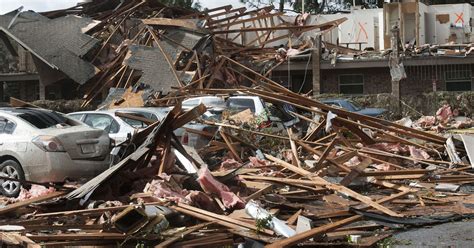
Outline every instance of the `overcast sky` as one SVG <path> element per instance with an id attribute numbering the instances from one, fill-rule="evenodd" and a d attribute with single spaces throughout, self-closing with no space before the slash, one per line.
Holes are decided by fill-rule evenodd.
<path id="1" fill-rule="evenodd" d="M 11 11 L 23 6 L 25 10 L 33 10 L 38 12 L 59 9 L 70 7 L 74 6 L 79 0 L 0 0 L 0 15 Z M 224 0 L 226 1 L 218 0 L 200 0 L 203 7 L 211 8 L 218 7 L 223 5 L 230 4 L 234 7 L 238 7 L 243 5 L 237 0 Z"/>

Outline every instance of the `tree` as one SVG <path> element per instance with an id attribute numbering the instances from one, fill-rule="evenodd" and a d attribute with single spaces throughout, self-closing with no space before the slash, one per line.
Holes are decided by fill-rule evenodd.
<path id="1" fill-rule="evenodd" d="M 262 6 L 272 5 L 273 4 L 277 2 L 278 2 L 280 12 L 283 12 L 284 10 L 285 3 L 290 3 L 290 0 L 272 0 L 268 1 L 254 0 L 240 0 L 240 2 L 249 6 L 253 8 L 258 8 Z"/>
<path id="2" fill-rule="evenodd" d="M 202 9 L 202 6 L 199 0 L 193 1 L 195 0 L 160 0 L 158 1 L 168 6 L 172 6 L 179 7 L 187 9 L 191 9 L 200 10 Z"/>

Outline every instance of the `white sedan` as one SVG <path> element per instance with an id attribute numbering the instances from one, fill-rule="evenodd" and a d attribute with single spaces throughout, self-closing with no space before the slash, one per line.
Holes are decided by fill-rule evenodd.
<path id="1" fill-rule="evenodd" d="M 133 133 L 137 130 L 145 129 L 148 125 L 144 122 L 124 117 L 117 116 L 116 113 L 121 113 L 130 114 L 154 121 L 162 120 L 165 116 L 166 113 L 160 108 L 122 108 L 120 109 L 89 111 L 85 111 L 70 113 L 66 116 L 82 122 L 91 127 L 101 129 L 107 132 L 110 138 L 114 140 L 116 144 L 126 141 L 129 136 L 134 134 Z"/>
<path id="2" fill-rule="evenodd" d="M 46 110 L 29 108 L 0 108 L 0 176 L 18 179 L 17 181 L 0 179 L 0 190 L 3 195 L 11 197 L 19 194 L 21 185 L 18 180 L 26 180 L 36 182 L 62 182 L 66 179 L 75 179 L 92 177 L 100 173 L 109 167 L 110 161 L 109 155 L 111 144 L 110 138 L 103 130 L 91 128 L 81 123 L 55 112 Z"/>

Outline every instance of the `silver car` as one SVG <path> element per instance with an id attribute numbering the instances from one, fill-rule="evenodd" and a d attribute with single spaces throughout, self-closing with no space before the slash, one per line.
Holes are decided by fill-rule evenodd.
<path id="1" fill-rule="evenodd" d="M 141 130 L 149 126 L 144 122 L 124 117 L 117 116 L 116 113 L 122 113 L 135 115 L 147 119 L 155 121 L 161 120 L 165 117 L 165 113 L 162 112 L 160 108 L 120 108 L 118 109 L 76 112 L 67 114 L 67 116 L 78 121 L 80 121 L 91 127 L 101 129 L 106 131 L 116 144 L 126 141 L 129 136 L 133 134 L 137 130 Z"/>
<path id="2" fill-rule="evenodd" d="M 126 141 L 129 136 L 133 134 L 135 130 L 140 130 L 148 126 L 146 123 L 128 118 L 117 116 L 116 113 L 123 113 L 136 115 L 154 121 L 161 121 L 172 108 L 144 107 L 142 108 L 121 108 L 106 110 L 76 112 L 67 114 L 69 117 L 82 122 L 92 127 L 102 129 L 109 133 L 110 138 L 114 139 L 116 144 Z M 175 129 L 174 134 L 179 138 L 183 145 L 187 145 L 196 148 L 201 148 L 209 143 L 210 137 L 203 136 L 198 132 L 203 131 L 212 134 L 216 132 L 217 128 L 216 127 L 194 122 L 190 122 L 183 126 L 182 128 Z M 203 116 L 204 119 L 208 115 L 213 115 L 207 112 Z M 194 131 L 196 132 L 189 132 L 189 130 Z"/>
<path id="3" fill-rule="evenodd" d="M 91 128 L 83 124 L 52 111 L 28 108 L 1 108 L 0 113 L 0 176 L 37 182 L 61 182 L 67 179 L 75 179 L 92 177 L 107 169 L 110 163 L 109 155 L 111 143 L 110 138 L 103 130 Z M 6 196 L 15 196 L 19 194 L 21 185 L 18 181 L 0 179 L 0 192 Z"/>

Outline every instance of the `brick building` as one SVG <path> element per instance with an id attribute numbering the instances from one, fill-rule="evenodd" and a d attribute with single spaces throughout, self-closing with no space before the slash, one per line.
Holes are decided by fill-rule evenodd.
<path id="1" fill-rule="evenodd" d="M 319 77 L 313 75 L 314 66 L 311 60 L 310 55 L 306 58 L 300 58 L 297 60 L 290 61 L 290 66 L 284 64 L 275 69 L 272 75 L 273 79 L 278 82 L 288 82 L 284 85 L 296 92 L 307 93 L 312 90 L 314 94 L 346 94 L 353 95 L 366 94 L 391 93 L 391 77 L 388 65 L 388 59 L 382 59 L 347 61 L 338 61 L 335 65 L 331 65 L 330 61 L 321 61 L 319 69 Z M 434 57 L 429 56 L 417 58 L 407 58 L 403 60 L 407 77 L 400 82 L 401 95 L 417 95 L 425 92 L 440 91 L 470 91 L 474 90 L 473 72 L 474 68 L 474 56 L 468 57 Z"/>
<path id="2" fill-rule="evenodd" d="M 306 93 L 312 90 L 314 94 L 348 94 L 353 95 L 366 94 L 391 93 L 391 80 L 390 71 L 388 65 L 388 59 L 368 59 L 349 61 L 338 61 L 334 66 L 328 61 L 321 61 L 319 69 L 319 79 L 313 76 L 313 70 L 314 66 L 309 55 L 308 56 L 290 60 L 290 66 L 283 64 L 274 70 L 272 77 L 275 81 L 280 82 L 288 81 L 286 86 L 297 92 Z M 403 61 L 407 77 L 400 82 L 401 92 L 402 95 L 414 95 L 426 92 L 439 91 L 470 91 L 474 90 L 473 72 L 474 68 L 474 56 L 460 57 L 448 57 L 424 56 L 415 58 L 405 58 Z"/>

